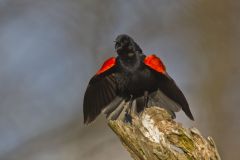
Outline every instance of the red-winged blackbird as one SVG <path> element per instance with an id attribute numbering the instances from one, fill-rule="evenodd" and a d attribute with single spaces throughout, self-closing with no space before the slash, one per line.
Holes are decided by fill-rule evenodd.
<path id="1" fill-rule="evenodd" d="M 175 112 L 179 111 L 182 108 L 185 113 L 190 119 L 194 120 L 185 97 L 172 78 L 167 73 L 164 65 L 160 59 L 154 55 L 147 56 L 143 54 L 142 50 L 132 38 L 127 35 L 119 35 L 115 41 L 115 49 L 118 55 L 117 58 L 113 57 L 107 60 L 96 74 L 91 79 L 85 93 L 84 100 L 84 123 L 90 123 L 102 112 L 112 119 L 116 119 L 123 111 L 128 113 L 130 109 L 124 110 L 124 103 L 128 103 L 130 108 L 135 101 L 135 110 L 139 113 L 146 107 L 155 105 L 167 109 L 172 116 L 175 117 Z"/>

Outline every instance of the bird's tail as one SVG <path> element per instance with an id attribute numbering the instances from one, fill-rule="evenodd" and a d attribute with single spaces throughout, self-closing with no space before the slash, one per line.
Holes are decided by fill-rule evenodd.
<path id="1" fill-rule="evenodd" d="M 103 113 L 106 115 L 107 119 L 114 120 L 124 117 L 127 109 L 128 109 L 129 102 L 127 102 L 121 97 L 116 97 L 109 105 L 104 108 L 104 110 L 102 110 L 102 114 Z"/>
<path id="2" fill-rule="evenodd" d="M 120 119 L 124 120 L 125 118 L 126 113 L 128 113 L 131 109 L 131 112 L 140 114 L 144 109 L 146 107 L 150 107 L 154 106 L 163 108 L 167 110 L 172 117 L 172 118 L 176 118 L 175 112 L 177 112 L 181 110 L 181 106 L 169 98 L 163 93 L 159 90 L 156 91 L 148 95 L 148 101 L 146 106 L 146 104 L 144 96 L 139 97 L 135 99 L 128 101 L 121 97 L 117 97 L 107 106 L 102 110 L 102 113 L 104 113 L 108 119 L 113 120 Z"/>
<path id="3" fill-rule="evenodd" d="M 143 111 L 145 107 L 151 107 L 154 106 L 163 108 L 167 110 L 172 117 L 172 118 L 176 118 L 175 112 L 177 112 L 181 110 L 181 106 L 180 106 L 175 102 L 169 98 L 163 93 L 159 90 L 156 91 L 148 95 L 148 99 L 147 106 L 146 105 L 144 101 L 144 97 L 138 97 L 136 100 L 137 108 L 137 112 L 139 113 Z"/>

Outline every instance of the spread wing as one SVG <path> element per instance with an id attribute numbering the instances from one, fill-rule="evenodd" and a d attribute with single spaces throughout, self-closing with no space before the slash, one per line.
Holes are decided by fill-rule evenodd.
<path id="1" fill-rule="evenodd" d="M 171 100 L 172 100 L 178 104 L 189 118 L 193 120 L 194 120 L 193 116 L 191 112 L 187 101 L 184 95 L 175 82 L 167 73 L 164 65 L 160 59 L 156 56 L 154 55 L 150 55 L 145 58 L 144 63 L 155 72 L 157 77 L 159 81 L 159 86 L 158 86 L 161 92 L 165 95 Z"/>
<path id="2" fill-rule="evenodd" d="M 115 69 L 115 58 L 114 60 L 113 58 L 108 60 L 103 64 L 102 68 L 98 71 L 96 75 L 92 77 L 89 83 L 84 96 L 83 108 L 84 118 L 84 123 L 88 124 L 94 120 L 108 104 L 116 98 L 116 90 Z"/>

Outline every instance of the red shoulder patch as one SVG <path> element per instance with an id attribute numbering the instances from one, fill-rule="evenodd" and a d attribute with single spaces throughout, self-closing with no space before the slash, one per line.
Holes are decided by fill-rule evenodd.
<path id="1" fill-rule="evenodd" d="M 97 71 L 96 75 L 99 75 L 113 67 L 116 63 L 116 58 L 114 57 L 112 57 L 110 58 L 104 62 L 104 63 L 101 68 Z"/>
<path id="2" fill-rule="evenodd" d="M 159 58 L 155 55 L 151 55 L 147 56 L 144 60 L 144 63 L 151 68 L 157 71 L 157 72 L 164 73 L 166 72 L 166 70 L 165 66 L 161 60 L 160 58 Z"/>

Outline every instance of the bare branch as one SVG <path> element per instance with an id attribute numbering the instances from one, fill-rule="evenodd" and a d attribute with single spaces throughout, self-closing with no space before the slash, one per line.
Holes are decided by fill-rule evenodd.
<path id="1" fill-rule="evenodd" d="M 123 122 L 119 120 L 113 121 L 109 121 L 109 125 L 112 130 L 116 133 L 125 147 L 130 153 L 133 159 L 138 160 L 163 160 L 167 159 L 174 160 L 219 160 L 221 159 L 218 153 L 215 143 L 211 137 L 204 138 L 196 128 L 184 128 L 181 124 L 174 121 L 171 117 L 166 110 L 158 107 L 152 107 L 146 109 L 139 117 L 134 115 L 133 119 L 132 124 L 128 124 Z"/>

